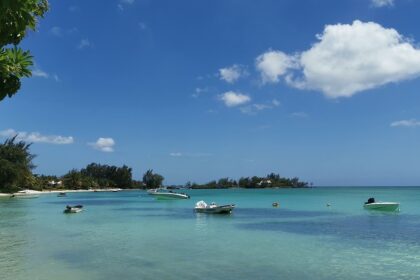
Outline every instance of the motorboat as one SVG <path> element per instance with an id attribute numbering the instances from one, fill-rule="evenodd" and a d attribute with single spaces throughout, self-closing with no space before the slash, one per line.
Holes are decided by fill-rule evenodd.
<path id="1" fill-rule="evenodd" d="M 168 190 L 163 188 L 159 188 L 157 189 L 152 189 L 147 191 L 148 194 L 153 196 L 160 200 L 164 200 L 181 199 L 188 199 L 191 197 L 190 196 L 184 193 L 179 193 L 171 191 L 173 190 Z"/>
<path id="2" fill-rule="evenodd" d="M 73 206 L 67 205 L 64 211 L 62 212 L 67 213 L 78 213 L 82 211 L 83 210 L 83 206 L 81 205 L 77 205 Z"/>
<path id="3" fill-rule="evenodd" d="M 201 201 L 197 202 L 195 207 L 194 210 L 199 213 L 219 214 L 230 214 L 235 207 L 235 205 L 234 204 L 222 205 L 217 205 L 217 204 L 213 202 L 209 205 L 204 201 Z"/>
<path id="4" fill-rule="evenodd" d="M 65 197 L 68 195 L 64 192 L 60 192 L 57 196 L 60 197 Z"/>
<path id="5" fill-rule="evenodd" d="M 399 209 L 400 203 L 396 202 L 384 202 L 378 201 L 378 202 L 373 198 L 369 198 L 367 202 L 365 202 L 364 207 L 364 208 L 369 210 L 388 211 L 399 211 Z"/>
<path id="6" fill-rule="evenodd" d="M 22 190 L 12 194 L 11 197 L 22 198 L 37 198 L 41 192 L 33 190 L 27 189 L 26 190 Z"/>

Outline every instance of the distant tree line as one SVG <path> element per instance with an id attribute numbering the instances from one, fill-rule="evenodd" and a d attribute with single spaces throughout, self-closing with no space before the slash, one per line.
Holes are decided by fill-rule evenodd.
<path id="1" fill-rule="evenodd" d="M 187 188 L 198 189 L 209 189 L 232 188 L 236 187 L 241 188 L 301 188 L 308 187 L 309 183 L 301 181 L 297 177 L 291 178 L 281 177 L 279 174 L 271 173 L 264 177 L 252 176 L 254 177 L 242 177 L 237 181 L 233 179 L 229 178 L 222 178 L 218 180 L 214 180 L 204 184 L 200 184 L 188 182 L 186 185 Z"/>
<path id="2" fill-rule="evenodd" d="M 30 144 L 23 141 L 17 141 L 17 136 L 5 140 L 4 144 L 0 144 L 0 192 L 12 192 L 26 188 L 38 190 L 67 189 L 85 189 L 118 188 L 125 189 L 138 188 L 145 189 L 158 188 L 163 186 L 164 177 L 150 169 L 145 172 L 141 181 L 133 180 L 132 175 L 132 168 L 125 165 L 121 167 L 96 163 L 90 163 L 86 167 L 79 170 L 73 169 L 62 176 L 52 176 L 33 174 L 32 171 L 35 166 L 32 161 L 36 156 L 30 153 Z M 303 187 L 307 187 L 308 183 L 300 181 L 297 177 L 291 179 L 282 177 L 277 174 L 271 173 L 264 177 L 252 176 L 254 177 L 243 177 L 236 181 L 230 178 L 223 178 L 211 181 L 205 184 L 198 184 L 189 182 L 183 186 L 167 186 L 171 188 L 213 189 L 241 187 L 242 188 L 257 188 L 290 187 L 296 188 Z"/>

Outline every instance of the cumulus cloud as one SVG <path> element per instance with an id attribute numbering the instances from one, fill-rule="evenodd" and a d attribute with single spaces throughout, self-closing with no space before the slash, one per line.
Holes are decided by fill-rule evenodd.
<path id="1" fill-rule="evenodd" d="M 394 0 L 371 0 L 371 2 L 374 7 L 378 7 L 393 6 L 394 4 Z"/>
<path id="2" fill-rule="evenodd" d="M 405 120 L 395 121 L 390 124 L 391 127 L 419 127 L 420 125 L 420 121 L 419 121 L 415 119 L 408 119 L 410 120 Z"/>
<path id="3" fill-rule="evenodd" d="M 233 107 L 237 106 L 242 105 L 251 101 L 251 98 L 248 96 L 238 92 L 229 91 L 219 96 L 219 99 L 224 102 L 225 105 L 229 107 Z"/>
<path id="4" fill-rule="evenodd" d="M 362 22 L 357 20 L 350 24 L 327 25 L 322 34 L 317 35 L 318 42 L 313 45 L 310 49 L 297 55 L 288 56 L 281 53 L 280 58 L 272 58 L 273 50 L 260 56 L 256 59 L 268 67 L 260 67 L 257 62 L 257 69 L 261 71 L 264 81 L 278 82 L 281 75 L 288 84 L 299 89 L 309 89 L 321 91 L 329 98 L 349 97 L 359 92 L 378 87 L 387 84 L 417 77 L 420 75 L 420 50 L 413 46 L 412 42 L 391 28 L 385 28 L 375 22 Z M 294 69 L 286 61 L 292 61 L 297 58 L 298 68 Z M 269 69 L 274 69 L 270 73 Z"/>
<path id="5" fill-rule="evenodd" d="M 100 137 L 102 138 L 98 138 L 96 142 L 92 143 L 87 143 L 91 146 L 95 149 L 96 149 L 103 152 L 113 152 L 114 150 L 115 141 L 111 138 L 104 138 Z"/>
<path id="6" fill-rule="evenodd" d="M 219 69 L 219 73 L 220 79 L 221 79 L 229 83 L 233 83 L 237 81 L 238 79 L 247 74 L 245 68 L 239 65 L 235 65 L 228 67 Z"/>
<path id="7" fill-rule="evenodd" d="M 22 131 L 18 132 L 13 129 L 9 129 L 1 131 L 0 132 L 0 137 L 6 137 L 8 138 L 13 137 L 17 135 L 16 140 L 21 141 L 23 141 L 33 143 L 38 143 L 59 144 L 71 144 L 74 142 L 74 138 L 71 136 L 46 135 L 43 135 L 38 132 L 28 132 Z"/>
<path id="8" fill-rule="evenodd" d="M 287 72 L 288 70 L 296 67 L 296 58 L 288 55 L 280 51 L 271 50 L 264 53 L 257 57 L 256 62 L 256 68 L 261 74 L 262 79 L 263 83 L 275 83 L 279 82 L 279 78 Z"/>

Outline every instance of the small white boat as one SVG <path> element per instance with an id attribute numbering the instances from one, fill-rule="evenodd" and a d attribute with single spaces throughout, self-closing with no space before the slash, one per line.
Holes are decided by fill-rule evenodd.
<path id="1" fill-rule="evenodd" d="M 164 200 L 181 199 L 188 199 L 191 197 L 190 196 L 184 193 L 180 193 L 174 192 L 173 191 L 162 188 L 157 188 L 159 189 L 152 189 L 147 191 L 148 194 L 153 196 L 160 200 Z"/>
<path id="2" fill-rule="evenodd" d="M 73 206 L 67 205 L 64 211 L 62 212 L 67 213 L 78 213 L 82 211 L 83 210 L 83 206 L 81 205 L 77 205 Z"/>
<path id="3" fill-rule="evenodd" d="M 389 211 L 399 211 L 399 209 L 400 203 L 396 202 L 376 202 L 374 198 L 369 198 L 367 202 L 365 202 L 364 207 L 366 209 L 370 210 Z"/>
<path id="4" fill-rule="evenodd" d="M 27 189 L 26 190 L 22 190 L 15 193 L 13 193 L 11 197 L 22 198 L 37 198 L 41 192 L 33 190 Z"/>
<path id="5" fill-rule="evenodd" d="M 235 204 L 221 205 L 220 206 L 215 203 L 214 202 L 209 205 L 207 204 L 203 201 L 198 201 L 200 202 L 197 202 L 195 207 L 194 210 L 199 213 L 219 214 L 230 214 L 235 207 Z"/>

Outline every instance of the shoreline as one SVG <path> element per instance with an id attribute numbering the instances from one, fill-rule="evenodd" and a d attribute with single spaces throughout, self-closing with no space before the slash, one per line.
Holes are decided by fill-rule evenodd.
<path id="1" fill-rule="evenodd" d="M 52 190 L 34 191 L 37 192 L 33 194 L 39 194 L 39 195 L 43 194 L 56 193 L 74 193 L 93 192 L 115 192 L 124 191 L 124 189 L 81 189 L 77 190 Z M 0 193 L 0 197 L 10 197 L 14 194 L 10 193 Z M 129 189 L 132 190 L 136 190 L 134 189 Z"/>

